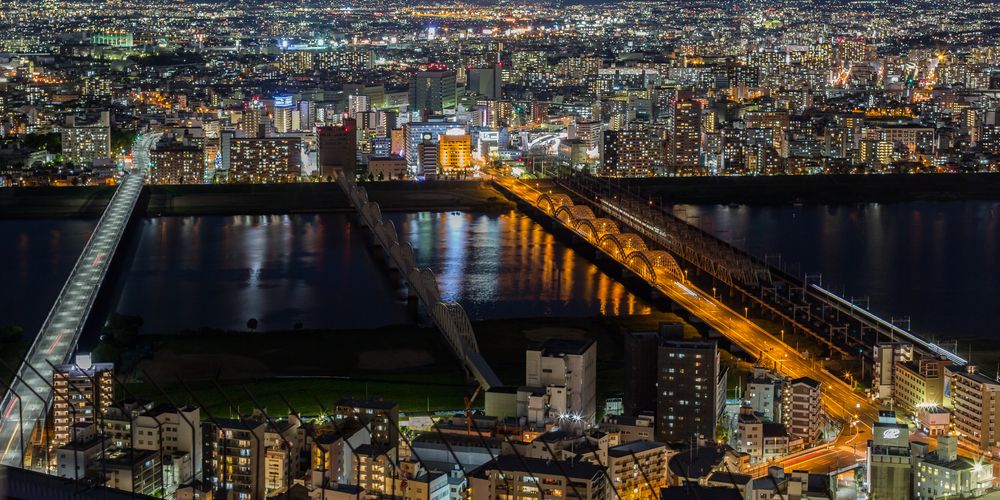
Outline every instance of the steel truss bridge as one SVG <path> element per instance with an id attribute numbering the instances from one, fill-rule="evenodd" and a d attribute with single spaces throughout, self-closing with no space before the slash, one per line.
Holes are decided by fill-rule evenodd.
<path id="1" fill-rule="evenodd" d="M 159 135 L 151 134 L 142 136 L 135 149 L 135 163 L 139 168 L 134 169 L 117 188 L 52 307 L 0 405 L 0 446 L 3 450 L 0 459 L 4 465 L 32 468 L 33 464 L 25 463 L 26 452 L 33 435 L 44 431 L 45 421 L 53 395 L 51 387 L 53 366 L 68 363 L 75 349 L 114 257 L 115 253 L 128 225 L 145 182 L 148 148 Z"/>
<path id="2" fill-rule="evenodd" d="M 771 266 L 765 261 L 689 223 L 642 197 L 640 192 L 631 190 L 625 182 L 579 174 L 555 179 L 555 185 L 563 191 L 584 202 L 609 220 L 627 227 L 648 241 L 665 249 L 685 266 L 707 277 L 711 282 L 741 295 L 763 312 L 769 313 L 796 332 L 806 333 L 834 352 L 847 356 L 871 357 L 871 347 L 880 342 L 909 342 L 925 353 L 944 357 L 957 364 L 964 365 L 968 361 L 954 353 L 874 314 L 867 309 L 824 288 L 818 276 L 797 277 Z"/>
<path id="3" fill-rule="evenodd" d="M 479 351 L 475 333 L 463 307 L 455 302 L 442 301 L 434 272 L 427 268 L 418 268 L 412 246 L 407 242 L 400 242 L 393 222 L 382 218 L 381 209 L 377 202 L 369 201 L 365 188 L 357 185 L 349 175 L 337 175 L 337 181 L 358 213 L 362 225 L 369 228 L 373 236 L 374 243 L 385 251 L 390 268 L 397 270 L 409 289 L 409 293 L 417 298 L 427 310 L 434 324 L 443 335 L 456 356 L 462 361 L 466 369 L 484 389 L 501 386 L 501 382 Z"/>

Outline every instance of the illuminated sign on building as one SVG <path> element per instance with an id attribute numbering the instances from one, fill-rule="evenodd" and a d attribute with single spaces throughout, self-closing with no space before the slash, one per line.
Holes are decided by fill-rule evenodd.
<path id="1" fill-rule="evenodd" d="M 274 104 L 275 108 L 293 108 L 293 96 L 289 95 L 278 95 L 274 97 Z"/>

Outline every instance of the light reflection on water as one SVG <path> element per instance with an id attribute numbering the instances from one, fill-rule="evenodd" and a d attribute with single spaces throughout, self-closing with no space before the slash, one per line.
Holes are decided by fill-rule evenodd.
<path id="1" fill-rule="evenodd" d="M 307 328 L 364 328 L 414 322 L 413 312 L 405 304 L 405 290 L 389 275 L 366 234 L 345 214 L 316 215 L 167 217 L 143 220 L 138 250 L 127 274 L 117 309 L 124 313 L 142 315 L 149 331 L 167 332 L 204 326 L 243 330 L 249 317 L 259 319 L 260 329 L 287 329 L 300 322 Z M 649 313 L 647 306 L 528 218 L 514 213 L 500 215 L 433 213 L 387 215 L 415 249 L 418 265 L 435 270 L 443 299 L 461 302 L 473 320 L 544 315 L 580 316 L 584 315 Z"/>
<path id="2" fill-rule="evenodd" d="M 404 240 L 413 246 L 418 265 L 438 271 L 438 285 L 443 299 L 461 302 L 473 318 L 525 317 L 542 315 L 621 314 L 649 314 L 650 307 L 627 291 L 624 286 L 609 277 L 526 216 L 512 212 L 500 215 L 445 213 L 389 214 Z"/>

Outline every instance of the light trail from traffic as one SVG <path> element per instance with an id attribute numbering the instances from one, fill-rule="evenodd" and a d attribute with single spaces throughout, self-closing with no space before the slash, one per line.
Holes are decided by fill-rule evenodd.
<path id="1" fill-rule="evenodd" d="M 831 463 L 856 463 L 858 458 L 855 448 L 848 445 L 848 440 L 866 442 L 871 437 L 871 424 L 877 420 L 879 408 L 871 401 L 855 391 L 851 385 L 800 353 L 748 318 L 734 311 L 681 276 L 657 275 L 655 281 L 643 276 L 647 283 L 733 342 L 737 346 L 761 360 L 770 360 L 779 373 L 790 378 L 809 377 L 822 384 L 822 405 L 827 415 L 846 424 L 857 422 L 856 426 L 844 425 L 845 429 L 854 427 L 858 431 L 849 436 L 843 433 L 833 442 L 806 450 L 802 453 L 820 453 L 806 461 L 798 461 L 802 454 L 794 455 L 787 460 L 789 465 L 799 465 L 813 461 L 822 464 L 816 471 L 829 472 Z M 498 183 L 511 193 L 534 206 L 536 201 L 543 193 L 525 183 L 509 179 L 497 179 Z M 589 242 L 598 250 L 631 271 L 638 271 L 628 264 L 627 256 L 613 255 L 596 244 L 596 239 L 560 219 L 551 217 L 557 222 Z M 601 206 L 612 211 L 625 212 L 606 200 L 601 200 Z M 778 460 L 769 465 L 785 465 L 785 461 Z M 766 467 L 759 474 L 766 474 Z"/>

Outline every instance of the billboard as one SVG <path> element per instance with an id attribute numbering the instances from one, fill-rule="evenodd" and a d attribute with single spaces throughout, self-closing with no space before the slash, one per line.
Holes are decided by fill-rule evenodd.
<path id="1" fill-rule="evenodd" d="M 275 108 L 290 108 L 294 107 L 292 95 L 276 95 L 274 98 L 274 104 Z"/>

